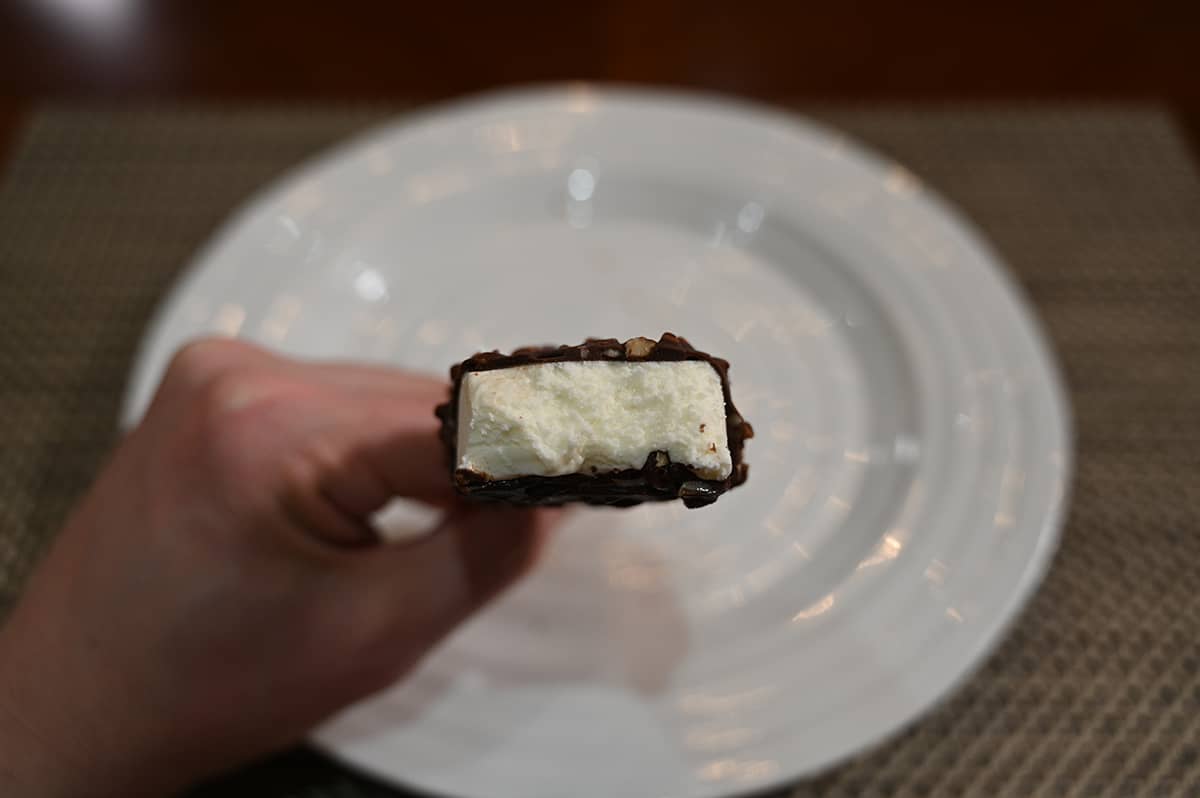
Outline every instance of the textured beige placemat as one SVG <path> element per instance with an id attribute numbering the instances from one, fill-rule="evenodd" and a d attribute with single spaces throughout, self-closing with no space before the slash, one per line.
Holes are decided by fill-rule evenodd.
<path id="1" fill-rule="evenodd" d="M 1078 461 L 1071 521 L 1048 581 L 998 653 L 953 699 L 899 738 L 860 759 L 781 795 L 1200 795 L 1200 180 L 1169 117 L 1154 109 L 982 109 L 825 111 L 815 114 L 897 158 L 959 204 L 986 232 L 1025 285 L 1061 355 L 1077 418 Z M 109 443 L 127 368 L 146 317 L 187 257 L 235 204 L 289 165 L 385 115 L 380 110 L 287 110 L 115 112 L 58 109 L 35 115 L 0 185 L 0 610 L 13 599 L 21 579 L 101 461 Z M 395 794 L 300 749 L 207 786 L 199 794 L 309 797 Z"/>

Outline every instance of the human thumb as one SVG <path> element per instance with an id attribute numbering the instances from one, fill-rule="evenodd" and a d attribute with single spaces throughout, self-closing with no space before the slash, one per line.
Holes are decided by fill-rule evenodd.
<path id="1" fill-rule="evenodd" d="M 379 612 L 394 634 L 431 646 L 518 578 L 535 562 L 558 511 L 483 506 L 458 508 L 448 513 L 428 536 L 413 542 L 379 546 L 361 561 L 355 578 L 375 612 Z"/>

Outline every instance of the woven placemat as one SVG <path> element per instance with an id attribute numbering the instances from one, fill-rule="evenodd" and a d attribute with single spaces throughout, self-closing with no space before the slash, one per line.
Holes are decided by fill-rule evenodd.
<path id="1" fill-rule="evenodd" d="M 1030 109 L 986 108 L 829 110 L 814 114 L 903 162 L 967 211 L 1012 265 L 1039 312 L 1063 362 L 1076 415 L 1078 456 L 1073 505 L 1062 547 L 1044 586 L 997 654 L 950 702 L 880 749 L 779 795 L 1200 795 L 1200 179 L 1169 116 L 1153 108 Z M 28 569 L 98 467 L 111 442 L 125 376 L 147 317 L 185 260 L 229 211 L 255 189 L 311 153 L 387 115 L 384 109 L 209 110 L 147 111 L 53 109 L 34 114 L 0 184 L 0 612 L 11 603 Z M 340 769 L 311 751 L 299 748 L 196 789 L 196 795 L 317 798 L 402 794 Z"/>

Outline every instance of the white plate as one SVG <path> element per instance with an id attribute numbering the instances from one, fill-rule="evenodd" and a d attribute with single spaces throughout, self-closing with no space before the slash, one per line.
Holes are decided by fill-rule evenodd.
<path id="1" fill-rule="evenodd" d="M 399 782 L 447 795 L 498 798 L 720 795 L 757 789 L 820 770 L 890 734 L 931 706 L 982 660 L 1036 586 L 1054 551 L 1070 458 L 1068 416 L 1056 372 L 1031 319 L 986 244 L 908 172 L 796 117 L 739 104 L 678 95 L 576 88 L 502 95 L 443 108 L 373 131 L 294 173 L 243 208 L 200 254 L 153 324 L 132 378 L 125 419 L 138 418 L 173 348 L 201 332 L 236 334 L 297 355 L 346 356 L 439 371 L 478 349 L 674 331 L 731 361 L 734 396 L 758 432 L 748 447 L 750 482 L 704 511 L 670 506 L 579 513 L 564 531 L 543 568 L 454 637 L 412 678 L 317 732 L 318 743 L 345 761 Z"/>

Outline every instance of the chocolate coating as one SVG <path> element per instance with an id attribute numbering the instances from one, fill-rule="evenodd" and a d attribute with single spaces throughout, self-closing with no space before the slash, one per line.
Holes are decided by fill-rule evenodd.
<path id="1" fill-rule="evenodd" d="M 747 481 L 748 467 L 743 458 L 745 441 L 753 436 L 753 430 L 736 409 L 730 395 L 727 361 L 695 349 L 686 339 L 666 332 L 657 342 L 646 338 L 635 338 L 625 341 L 591 338 L 576 346 L 523 347 L 507 355 L 496 352 L 479 353 L 452 367 L 450 399 L 435 410 L 441 422 L 440 436 L 448 455 L 452 478 L 459 493 L 471 499 L 520 505 L 559 505 L 570 502 L 626 507 L 648 501 L 681 500 L 689 509 L 714 503 L 721 494 Z M 526 476 L 498 481 L 466 469 L 457 469 L 458 403 L 463 376 L 468 373 L 544 363 L 594 361 L 677 361 L 698 360 L 711 364 L 720 377 L 725 402 L 727 435 L 733 468 L 726 480 L 705 480 L 686 464 L 671 462 L 666 452 L 651 452 L 641 468 L 589 474 L 576 473 L 558 476 Z"/>

